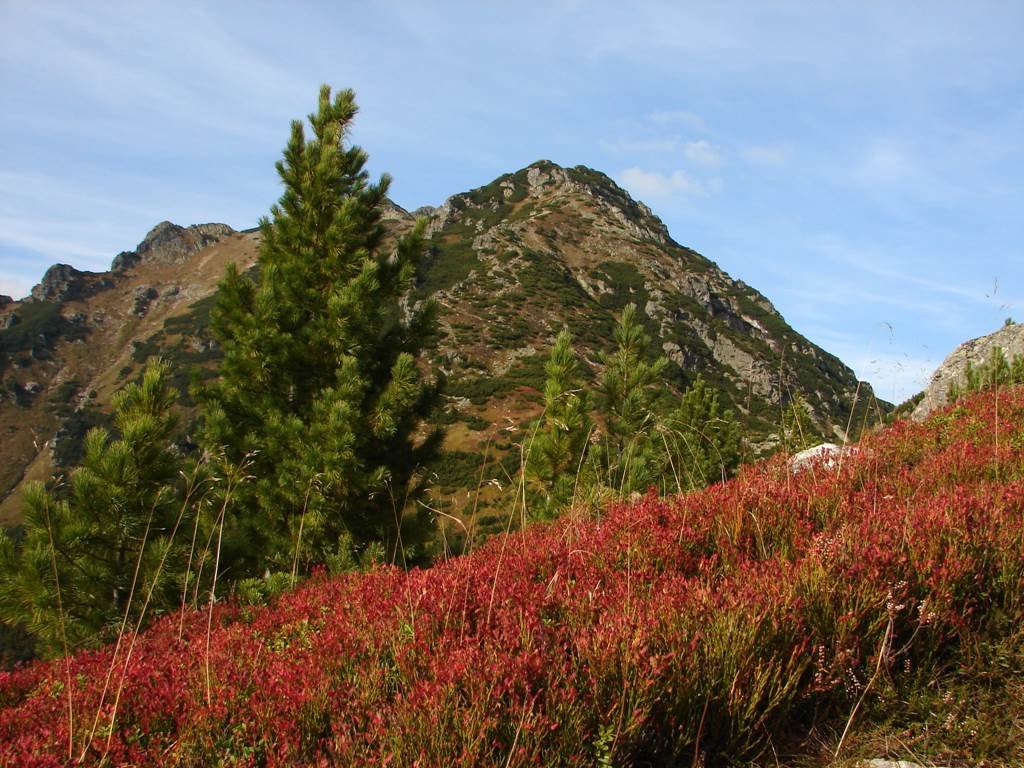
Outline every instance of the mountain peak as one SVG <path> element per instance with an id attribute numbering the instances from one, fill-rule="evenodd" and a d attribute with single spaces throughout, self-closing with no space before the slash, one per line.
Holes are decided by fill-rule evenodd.
<path id="1" fill-rule="evenodd" d="M 234 233 L 230 226 L 220 223 L 208 223 L 183 227 L 166 220 L 153 227 L 134 251 L 125 251 L 118 254 L 112 262 L 111 271 L 121 273 L 140 262 L 159 263 L 181 263 L 190 255 Z"/>
<path id="2" fill-rule="evenodd" d="M 418 209 L 415 213 L 429 216 L 432 220 L 428 232 L 440 230 L 456 219 L 470 217 L 485 224 L 520 220 L 531 212 L 535 214 L 544 209 L 568 207 L 578 210 L 590 209 L 598 218 L 615 221 L 634 237 L 664 245 L 672 241 L 664 224 L 644 203 L 634 199 L 610 177 L 603 173 L 583 165 L 566 167 L 546 159 L 540 159 L 517 171 L 500 176 L 488 184 L 450 197 L 439 207 Z"/>

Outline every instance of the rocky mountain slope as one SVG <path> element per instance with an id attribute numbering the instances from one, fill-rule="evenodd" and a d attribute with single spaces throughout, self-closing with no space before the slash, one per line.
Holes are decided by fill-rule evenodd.
<path id="1" fill-rule="evenodd" d="M 914 419 L 920 420 L 949 403 L 949 392 L 951 385 L 964 385 L 968 363 L 976 367 L 988 361 L 993 350 L 997 348 L 1001 349 L 1008 360 L 1018 355 L 1024 355 L 1024 324 L 1009 324 L 993 333 L 964 342 L 950 353 L 932 375 L 920 401 L 911 413 Z"/>
<path id="2" fill-rule="evenodd" d="M 764 295 L 720 270 L 713 262 L 673 240 L 660 220 L 603 174 L 584 167 L 564 168 L 543 160 L 477 189 L 450 197 L 442 206 L 407 212 L 394 205 L 385 215 L 396 234 L 412 226 L 417 216 L 428 216 L 429 251 L 408 303 L 434 298 L 441 304 L 441 330 L 431 361 L 448 376 L 448 408 L 439 418 L 450 425 L 445 455 L 436 468 L 438 495 L 456 512 L 500 502 L 502 484 L 518 468 L 515 431 L 538 412 L 544 360 L 554 337 L 564 325 L 574 331 L 590 375 L 597 375 L 597 351 L 609 348 L 614 318 L 627 303 L 634 302 L 647 314 L 652 356 L 667 355 L 666 388 L 681 392 L 699 373 L 717 385 L 740 417 L 755 452 L 770 450 L 783 407 L 798 393 L 806 400 L 820 435 L 842 440 L 851 424 L 858 430 L 876 404 L 871 391 L 842 362 L 793 331 Z M 235 233 L 223 225 L 177 226 L 164 221 L 135 250 L 117 255 L 109 273 L 84 273 L 62 264 L 50 269 L 29 300 L 0 306 L 0 365 L 3 382 L 0 423 L 4 441 L 0 493 L 7 494 L 27 477 L 46 477 L 56 464 L 73 460 L 76 441 L 91 424 L 102 421 L 112 393 L 154 353 L 176 362 L 184 388 L 192 365 L 211 373 L 218 351 L 207 330 L 213 291 L 228 261 L 250 266 L 256 260 L 259 232 Z M 9 497 L 0 510 L 0 521 L 17 519 L 17 507 Z M 477 493 L 480 478 L 497 480 Z"/>
<path id="3" fill-rule="evenodd" d="M 257 238 L 251 233 L 236 233 L 224 224 L 207 224 L 185 228 L 164 221 L 156 226 L 135 249 L 115 256 L 111 271 L 100 273 L 84 272 L 62 263 L 49 268 L 28 299 L 0 306 L 0 453 L 0 524 L 15 521 L 20 513 L 17 495 L 10 493 L 27 479 L 47 479 L 56 465 L 77 461 L 81 437 L 89 427 L 104 423 L 112 395 L 137 366 L 139 343 L 164 327 L 165 321 L 190 312 L 191 305 L 213 293 L 229 262 L 252 264 L 256 258 Z"/>

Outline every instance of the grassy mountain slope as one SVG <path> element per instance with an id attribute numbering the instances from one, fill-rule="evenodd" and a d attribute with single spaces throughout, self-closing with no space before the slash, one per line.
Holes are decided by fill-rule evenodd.
<path id="1" fill-rule="evenodd" d="M 913 757 L 924 764 L 1020 765 L 1024 758 L 1024 634 L 1024 388 L 984 392 L 919 424 L 904 420 L 865 440 L 837 466 L 815 465 L 794 475 L 781 457 L 749 467 L 735 480 L 677 498 L 616 507 L 596 519 L 570 517 L 493 540 L 471 555 L 408 573 L 392 568 L 312 579 L 268 608 L 223 603 L 164 618 L 144 634 L 112 647 L 0 675 L 0 763 L 54 766 L 81 755 L 83 764 L 506 766 L 547 765 L 723 765 L 746 759 L 764 765 L 857 765 L 853 757 Z"/>
<path id="2" fill-rule="evenodd" d="M 666 398 L 683 390 L 699 373 L 722 390 L 725 402 L 738 413 L 754 455 L 771 449 L 784 405 L 798 393 L 809 403 L 818 434 L 831 439 L 859 431 L 874 403 L 873 394 L 840 361 L 793 331 L 764 296 L 721 271 L 713 262 L 673 241 L 658 218 L 603 174 L 583 167 L 566 169 L 543 160 L 481 188 L 451 197 L 442 207 L 415 212 L 429 217 L 430 250 L 409 303 L 434 297 L 441 305 L 441 331 L 431 363 L 448 375 L 448 406 L 438 418 L 450 425 L 445 454 L 436 465 L 435 501 L 446 513 L 472 518 L 487 533 L 500 528 L 496 513 L 509 503 L 508 481 L 519 467 L 518 442 L 525 424 L 538 413 L 544 361 L 557 332 L 566 324 L 575 333 L 589 376 L 597 375 L 596 352 L 609 348 L 615 315 L 631 301 L 647 312 L 652 355 L 667 355 Z M 54 267 L 36 291 L 41 301 L 8 305 L 4 316 L 17 315 L 20 322 L 0 332 L 4 391 L 0 404 L 0 430 L 6 435 L 0 494 L 8 494 L 27 478 L 43 479 L 59 464 L 72 461 L 84 430 L 103 420 L 115 388 L 138 373 L 147 356 L 160 354 L 171 360 L 185 388 L 191 366 L 211 371 L 219 354 L 208 330 L 211 293 L 229 260 L 249 266 L 255 259 L 259 233 L 229 234 L 206 225 L 188 230 L 165 223 L 156 228 L 134 252 L 118 255 L 113 272 L 93 275 Z M 414 224 L 414 216 L 395 206 L 385 214 L 396 235 Z M 18 519 L 17 493 L 0 504 L 0 523 Z"/>

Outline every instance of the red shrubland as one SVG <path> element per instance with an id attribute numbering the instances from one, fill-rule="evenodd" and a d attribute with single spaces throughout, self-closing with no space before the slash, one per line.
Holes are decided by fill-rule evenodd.
<path id="1" fill-rule="evenodd" d="M 207 614 L 187 612 L 179 640 L 179 615 L 165 617 L 137 639 L 130 659 L 108 647 L 71 658 L 74 759 L 90 764 L 257 765 L 329 764 L 414 766 L 663 764 L 750 757 L 825 720 L 842 727 L 872 685 L 919 685 L 981 635 L 998 636 L 1018 631 L 1024 609 L 1024 389 L 984 393 L 920 425 L 902 421 L 863 442 L 837 469 L 815 466 L 792 476 L 782 458 L 749 467 L 735 480 L 670 500 L 652 498 L 610 509 L 599 522 L 572 516 L 491 541 L 473 554 L 408 574 L 392 567 L 338 577 L 316 576 L 264 609 L 217 605 L 209 645 L 211 700 L 206 697 Z M 0 759 L 11 765 L 59 765 L 68 761 L 68 675 L 63 660 L 0 674 Z M 121 700 L 100 696 L 109 668 Z"/>

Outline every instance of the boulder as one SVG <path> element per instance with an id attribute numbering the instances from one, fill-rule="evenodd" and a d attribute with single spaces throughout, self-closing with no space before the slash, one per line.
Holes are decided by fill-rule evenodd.
<path id="1" fill-rule="evenodd" d="M 790 472 L 794 474 L 812 466 L 820 466 L 825 469 L 832 469 L 838 466 L 840 458 L 844 455 L 853 455 L 858 450 L 851 446 L 844 447 L 833 443 L 823 443 L 796 453 L 788 461 Z"/>

